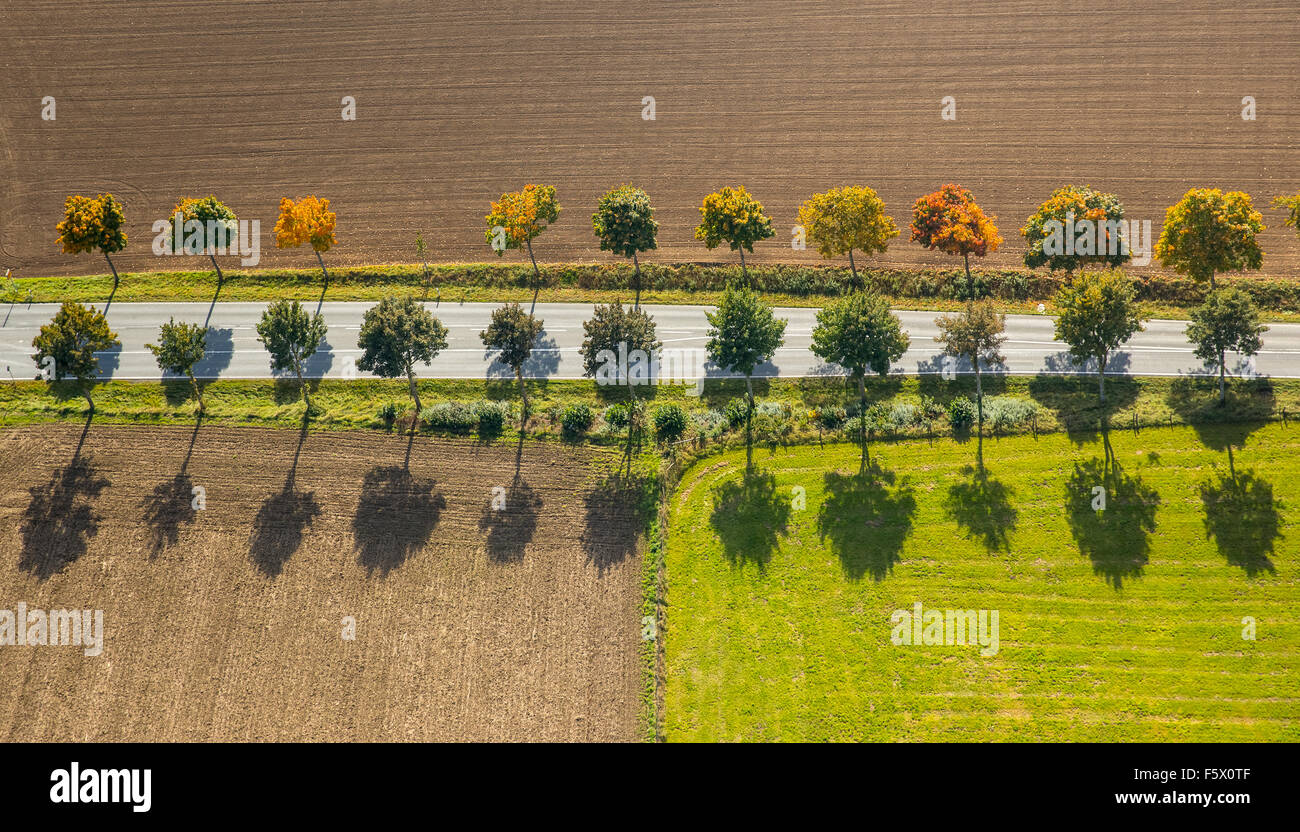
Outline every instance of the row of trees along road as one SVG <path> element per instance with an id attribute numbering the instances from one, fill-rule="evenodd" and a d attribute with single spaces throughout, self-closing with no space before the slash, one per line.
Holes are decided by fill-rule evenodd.
<path id="1" fill-rule="evenodd" d="M 1193 188 L 1168 209 L 1154 252 L 1164 266 L 1215 286 L 1215 274 L 1261 268 L 1264 255 L 1255 237 L 1264 230 L 1263 219 L 1245 192 Z M 1121 266 L 1132 257 L 1112 240 L 1114 224 L 1125 220 L 1124 207 L 1116 195 L 1068 184 L 1052 193 L 1019 230 L 1027 245 L 1023 260 L 1029 268 L 1042 266 L 1071 273 L 1086 266 Z M 865 288 L 853 253 L 867 257 L 887 251 L 889 241 L 900 233 L 879 195 L 867 186 L 848 186 L 813 195 L 798 208 L 798 223 L 823 258 L 848 257 L 854 290 Z M 969 260 L 996 251 L 1003 241 L 993 217 L 985 214 L 970 191 L 953 183 L 914 201 L 910 239 L 930 249 L 961 257 L 966 272 L 966 297 L 973 300 L 979 293 Z M 633 262 L 634 308 L 638 308 L 643 281 L 638 255 L 657 248 L 658 223 L 646 191 L 624 184 L 601 195 L 591 225 L 601 247 Z M 561 209 L 554 186 L 529 184 L 518 191 L 503 193 L 486 216 L 486 240 L 499 257 L 509 250 L 526 250 L 533 270 L 533 308 L 542 282 L 532 242 L 558 220 Z M 775 235 L 763 205 L 743 187 L 726 186 L 704 198 L 694 236 L 712 250 L 723 243 L 739 253 L 743 281 L 749 282 L 744 252 L 753 252 L 755 243 Z M 56 227 L 65 253 L 101 252 L 110 266 L 116 290 L 119 276 L 110 256 L 126 248 L 123 207 L 112 194 L 66 197 L 64 218 Z M 171 214 L 169 240 L 185 238 L 184 253 L 208 254 L 220 282 L 224 279 L 215 253 L 229 249 L 239 224 L 234 211 L 213 196 L 182 199 Z M 311 245 L 327 285 L 329 277 L 321 254 L 336 244 L 336 217 L 327 200 L 310 195 L 297 200 L 282 198 L 275 230 L 277 248 Z M 1100 229 L 1061 251 L 1048 245 L 1068 223 L 1085 221 Z M 1300 192 L 1275 198 L 1274 207 L 1287 212 L 1284 223 L 1300 232 Z M 421 234 L 415 244 L 428 281 L 427 247 Z M 200 239 L 187 238 L 185 228 L 194 219 L 206 230 Z"/>

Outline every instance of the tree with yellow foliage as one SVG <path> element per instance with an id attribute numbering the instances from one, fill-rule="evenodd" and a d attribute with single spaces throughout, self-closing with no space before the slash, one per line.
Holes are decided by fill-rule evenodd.
<path id="1" fill-rule="evenodd" d="M 72 254 L 99 251 L 105 256 L 113 275 L 115 290 L 120 279 L 109 255 L 125 249 L 128 235 L 121 229 L 124 222 L 124 213 L 121 205 L 110 192 L 93 198 L 76 195 L 69 195 L 65 201 L 65 218 L 55 227 L 59 234 L 57 242 L 62 245 L 64 253 Z"/>
<path id="2" fill-rule="evenodd" d="M 707 249 L 713 249 L 723 242 L 727 242 L 732 250 L 739 251 L 744 281 L 749 284 L 744 256 L 746 249 L 752 253 L 754 243 L 775 236 L 770 220 L 764 213 L 763 205 L 751 196 L 743 186 L 734 188 L 727 186 L 705 197 L 701 206 L 701 222 L 694 232 L 695 239 L 703 241 Z"/>
<path id="3" fill-rule="evenodd" d="M 520 191 L 503 193 L 499 199 L 491 204 L 491 212 L 485 217 L 486 225 L 485 239 L 498 256 L 503 256 L 506 250 L 523 248 L 527 250 L 534 272 L 534 292 L 530 316 L 535 306 L 541 283 L 541 276 L 530 242 L 557 221 L 560 209 L 554 186 L 528 184 Z"/>
<path id="4" fill-rule="evenodd" d="M 335 236 L 336 213 L 329 210 L 329 200 L 309 195 L 296 200 L 282 198 L 280 204 L 280 214 L 274 229 L 277 248 L 290 248 L 310 244 L 317 257 L 327 286 L 329 278 L 321 254 L 337 243 Z"/>
<path id="5" fill-rule="evenodd" d="M 798 221 L 823 258 L 829 259 L 847 253 L 856 289 L 862 287 L 853 256 L 855 248 L 867 256 L 886 251 L 890 239 L 899 235 L 899 230 L 893 219 L 885 212 L 885 204 L 872 188 L 860 186 L 849 186 L 814 195 L 799 208 Z"/>
<path id="6" fill-rule="evenodd" d="M 1167 209 L 1164 224 L 1154 252 L 1163 266 L 1202 281 L 1208 280 L 1211 290 L 1215 288 L 1214 276 L 1218 272 L 1259 269 L 1262 265 L 1263 254 L 1255 236 L 1264 230 L 1262 214 L 1254 209 L 1248 194 L 1238 191 L 1225 193 L 1217 189 L 1190 189 L 1179 202 Z"/>

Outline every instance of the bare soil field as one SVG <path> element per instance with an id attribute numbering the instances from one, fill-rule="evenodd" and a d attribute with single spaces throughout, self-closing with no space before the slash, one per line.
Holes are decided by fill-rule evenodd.
<path id="1" fill-rule="evenodd" d="M 175 262 L 150 254 L 151 228 L 182 196 L 215 193 L 245 218 L 261 219 L 263 266 L 315 265 L 309 250 L 275 251 L 272 230 L 279 197 L 314 193 L 328 197 L 339 214 L 338 246 L 327 263 L 414 262 L 414 237 L 422 231 L 435 261 L 490 260 L 481 225 L 491 199 L 530 180 L 555 184 L 565 210 L 535 248 L 545 261 L 603 261 L 588 219 L 601 192 L 625 181 L 645 187 L 658 207 L 661 248 L 646 260 L 732 260 L 733 252 L 706 250 L 691 237 L 702 195 L 724 184 L 744 184 L 767 206 L 779 235 L 757 247 L 755 261 L 815 262 L 815 251 L 792 252 L 788 239 L 799 203 L 814 191 L 852 182 L 874 186 L 904 227 L 914 198 L 950 180 L 962 183 L 997 217 L 1007 243 L 987 263 L 1016 266 L 1024 250 L 1017 231 L 1034 207 L 1062 183 L 1084 183 L 1120 194 L 1131 218 L 1150 219 L 1157 235 L 1166 208 L 1192 186 L 1245 189 L 1262 210 L 1270 198 L 1300 188 L 1300 17 L 1286 0 L 1159 2 L 868 2 L 517 2 L 378 0 L 367 2 L 10 1 L 0 9 L 0 266 L 20 276 L 105 272 L 103 258 L 63 256 L 53 240 L 65 195 L 112 190 L 125 202 L 131 240 L 118 264 L 133 270 L 175 268 Z M 1290 275 L 1300 269 L 1300 240 L 1266 209 L 1265 272 Z M 879 262 L 890 265 L 953 264 L 908 242 L 905 234 Z M 944 96 L 956 98 L 957 120 L 939 118 Z M 1245 95 L 1257 100 L 1257 120 L 1240 118 Z M 44 96 L 56 98 L 56 120 L 40 119 Z M 356 98 L 356 120 L 342 120 L 342 97 Z M 643 97 L 655 97 L 656 120 L 642 119 Z"/>
<path id="2" fill-rule="evenodd" d="M 0 609 L 103 609 L 104 653 L 91 657 L 75 646 L 0 646 L 0 741 L 355 740 L 636 740 L 641 716 L 640 560 L 635 512 L 599 481 L 616 456 L 594 449 L 530 443 L 524 445 L 353 434 L 248 429 L 31 426 L 0 431 Z M 194 486 L 204 487 L 206 509 L 190 508 Z M 492 510 L 492 487 L 505 488 L 505 509 Z M 355 641 L 342 637 L 348 616 L 355 618 Z"/>

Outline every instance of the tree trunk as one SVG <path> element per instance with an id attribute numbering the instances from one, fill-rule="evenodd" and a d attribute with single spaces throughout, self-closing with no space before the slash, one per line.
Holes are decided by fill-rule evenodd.
<path id="1" fill-rule="evenodd" d="M 114 288 L 118 287 L 119 277 L 114 265 L 111 260 L 107 252 L 103 252 L 113 274 L 114 282 Z"/>
<path id="2" fill-rule="evenodd" d="M 531 239 L 526 240 L 527 249 L 534 271 L 534 293 L 530 310 L 530 318 L 532 317 L 540 287 L 541 281 L 540 272 L 531 247 Z"/>
<path id="3" fill-rule="evenodd" d="M 522 367 L 516 367 L 516 376 L 520 387 L 522 404 L 521 425 L 521 432 L 526 423 L 528 412 L 528 403 L 525 383 L 522 374 Z"/>
<path id="4" fill-rule="evenodd" d="M 639 297 L 641 289 L 641 277 L 639 267 L 639 263 L 635 252 L 633 252 L 635 293 L 634 304 L 634 309 L 639 309 Z"/>
<path id="5" fill-rule="evenodd" d="M 294 367 L 304 399 L 308 413 L 311 411 L 311 405 L 309 389 L 304 379 L 302 369 L 302 365 L 300 361 L 295 358 Z"/>
<path id="6" fill-rule="evenodd" d="M 754 406 L 754 397 L 752 385 L 752 376 L 747 374 L 746 376 L 747 390 L 747 394 L 749 406 L 749 410 L 752 411 Z"/>
<path id="7" fill-rule="evenodd" d="M 413 429 L 418 420 L 422 408 L 417 386 L 413 370 L 408 368 L 407 372 L 409 387 L 409 392 L 413 399 L 415 407 L 415 420 L 413 420 Z"/>
<path id="8" fill-rule="evenodd" d="M 859 438 L 862 454 L 861 467 L 864 471 L 869 459 L 869 454 L 866 439 L 866 405 L 865 382 L 865 372 L 858 375 L 859 409 Z"/>
<path id="9" fill-rule="evenodd" d="M 1219 383 L 1220 405 L 1226 404 L 1225 375 L 1225 358 L 1224 351 L 1221 350 L 1219 354 Z"/>
<path id="10" fill-rule="evenodd" d="M 1106 401 L 1106 397 L 1104 383 L 1107 361 L 1107 357 L 1106 353 L 1102 353 L 1097 356 L 1099 361 L 1099 384 L 1100 402 L 1104 405 Z"/>
<path id="11" fill-rule="evenodd" d="M 188 373 L 191 384 L 199 405 L 198 409 L 201 414 L 204 410 L 204 404 L 202 392 L 191 369 Z"/>
<path id="12" fill-rule="evenodd" d="M 967 282 L 967 299 L 971 301 L 975 300 L 975 295 L 972 276 L 969 265 L 969 254 L 964 252 L 963 254 L 964 264 Z"/>
<path id="13" fill-rule="evenodd" d="M 975 370 L 977 387 L 977 400 L 978 428 L 982 436 L 983 413 L 982 408 L 982 378 L 980 368 L 979 359 L 977 355 L 972 357 L 972 361 Z"/>
<path id="14" fill-rule="evenodd" d="M 216 260 L 213 252 L 209 251 L 210 259 L 217 273 L 219 286 L 223 283 L 224 276 Z"/>
<path id="15" fill-rule="evenodd" d="M 860 288 L 860 283 L 853 256 L 853 251 L 850 247 L 848 254 L 852 274 L 853 286 L 855 289 Z"/>
<path id="16" fill-rule="evenodd" d="M 93 414 L 95 410 L 94 403 L 90 391 L 90 382 L 84 382 L 82 388 L 82 394 L 88 404 L 89 413 Z"/>
<path id="17" fill-rule="evenodd" d="M 742 269 L 742 281 L 747 288 L 749 285 L 744 255 L 744 247 L 740 245 L 739 251 Z"/>
<path id="18" fill-rule="evenodd" d="M 323 262 L 320 252 L 314 250 L 321 268 L 326 286 L 328 286 L 329 278 L 328 273 Z"/>

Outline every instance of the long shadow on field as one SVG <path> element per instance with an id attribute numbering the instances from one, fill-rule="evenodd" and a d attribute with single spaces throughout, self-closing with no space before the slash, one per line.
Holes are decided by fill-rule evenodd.
<path id="1" fill-rule="evenodd" d="M 832 551 L 839 557 L 845 576 L 856 582 L 868 574 L 876 582 L 884 580 L 900 560 L 904 543 L 911 531 L 916 505 L 913 487 L 906 480 L 898 481 L 895 474 L 873 462 L 862 472 L 850 475 L 830 471 L 824 475 L 825 498 L 818 518 L 818 529 L 822 539 L 829 540 Z"/>
<path id="2" fill-rule="evenodd" d="M 308 422 L 304 417 L 294 459 L 282 490 L 263 503 L 254 521 L 250 545 L 250 557 L 257 568 L 267 577 L 274 578 L 280 574 L 286 562 L 301 546 L 306 529 L 322 511 L 313 492 L 299 491 L 296 487 L 296 470 L 307 432 Z"/>
<path id="3" fill-rule="evenodd" d="M 1201 485 L 1200 493 L 1205 513 L 1206 537 L 1214 539 L 1217 547 L 1229 564 L 1240 567 L 1251 577 L 1263 572 L 1275 573 L 1275 568 L 1269 556 L 1274 550 L 1274 541 L 1281 537 L 1279 512 L 1272 485 L 1249 469 L 1239 473 L 1235 471 L 1231 447 L 1228 447 L 1229 472 Z"/>
<path id="4" fill-rule="evenodd" d="M 760 471 L 747 465 L 740 480 L 727 480 L 715 487 L 713 494 L 714 508 L 709 522 L 723 544 L 725 555 L 732 565 L 754 564 L 761 571 L 765 569 L 788 526 L 792 508 L 789 500 L 778 492 L 774 475 Z"/>
<path id="5" fill-rule="evenodd" d="M 1122 588 L 1123 579 L 1140 577 L 1149 557 L 1150 535 L 1156 528 L 1155 516 L 1160 500 L 1159 494 L 1138 477 L 1125 474 L 1115 457 L 1109 442 L 1108 432 L 1103 432 L 1105 458 L 1074 464 L 1074 472 L 1065 487 L 1065 502 L 1070 529 L 1081 552 L 1091 559 L 1095 574 L 1101 575 L 1116 589 Z"/>
<path id="6" fill-rule="evenodd" d="M 192 505 L 194 484 L 187 470 L 201 425 L 202 418 L 201 413 L 196 421 L 188 449 L 180 470 L 172 479 L 159 484 L 145 500 L 142 513 L 149 531 L 148 547 L 150 560 L 156 559 L 166 548 L 178 542 L 181 523 L 191 523 L 195 518 L 195 510 Z"/>
<path id="7" fill-rule="evenodd" d="M 92 420 L 88 417 L 72 459 L 67 466 L 53 472 L 48 483 L 29 488 L 30 501 L 23 515 L 20 531 L 23 543 L 19 563 L 20 568 L 35 575 L 41 581 L 46 580 L 82 556 L 87 548 L 88 539 L 97 535 L 100 519 L 91 502 L 112 484 L 108 479 L 99 475 L 92 463 L 80 454 Z"/>
<path id="8" fill-rule="evenodd" d="M 516 563 L 523 559 L 527 547 L 535 533 L 539 514 L 543 501 L 521 476 L 522 451 L 524 438 L 521 434 L 517 448 L 515 474 L 509 487 L 493 485 L 489 502 L 480 517 L 479 528 L 488 530 L 485 545 L 489 557 L 497 563 Z"/>
<path id="9" fill-rule="evenodd" d="M 365 475 L 360 499 L 353 522 L 353 531 L 358 563 L 367 571 L 367 577 L 378 571 L 382 578 L 400 566 L 427 544 L 446 506 L 446 499 L 436 488 L 435 480 L 412 475 L 407 466 L 376 466 Z"/>
<path id="10" fill-rule="evenodd" d="M 1264 426 L 1275 410 L 1275 402 L 1272 385 L 1267 378 L 1231 380 L 1227 390 L 1229 407 L 1219 406 L 1217 378 L 1191 374 L 1173 379 L 1165 401 L 1181 420 L 1192 425 L 1200 441 L 1207 447 L 1216 451 L 1242 447 L 1250 434 Z"/>
<path id="11" fill-rule="evenodd" d="M 1103 432 L 1103 423 L 1107 421 L 1110 413 L 1131 406 L 1139 395 L 1138 380 L 1131 376 L 1107 375 L 1105 385 L 1107 401 L 1104 405 L 1100 401 L 1097 377 L 1076 375 L 1067 352 L 1056 356 L 1048 356 L 1047 363 L 1050 372 L 1033 376 L 1028 385 L 1030 396 L 1043 407 L 1051 410 L 1074 444 L 1083 445 L 1097 441 Z M 1124 368 L 1118 357 L 1113 357 L 1108 369 L 1111 373 Z"/>
<path id="12" fill-rule="evenodd" d="M 966 466 L 962 473 L 971 477 L 969 481 L 956 484 L 949 489 L 946 504 L 947 514 L 966 530 L 968 537 L 979 538 L 989 552 L 1009 551 L 1009 534 L 1016 526 L 1018 511 L 1010 504 L 1011 489 L 989 474 L 983 463 L 982 452 L 982 435 L 978 441 L 975 467 Z"/>
<path id="13" fill-rule="evenodd" d="M 646 478 L 615 476 L 599 484 L 584 497 L 585 519 L 582 535 L 583 546 L 587 561 L 596 567 L 600 575 L 636 553 L 638 530 L 642 528 L 646 519 L 654 510 L 655 490 L 653 481 Z"/>

